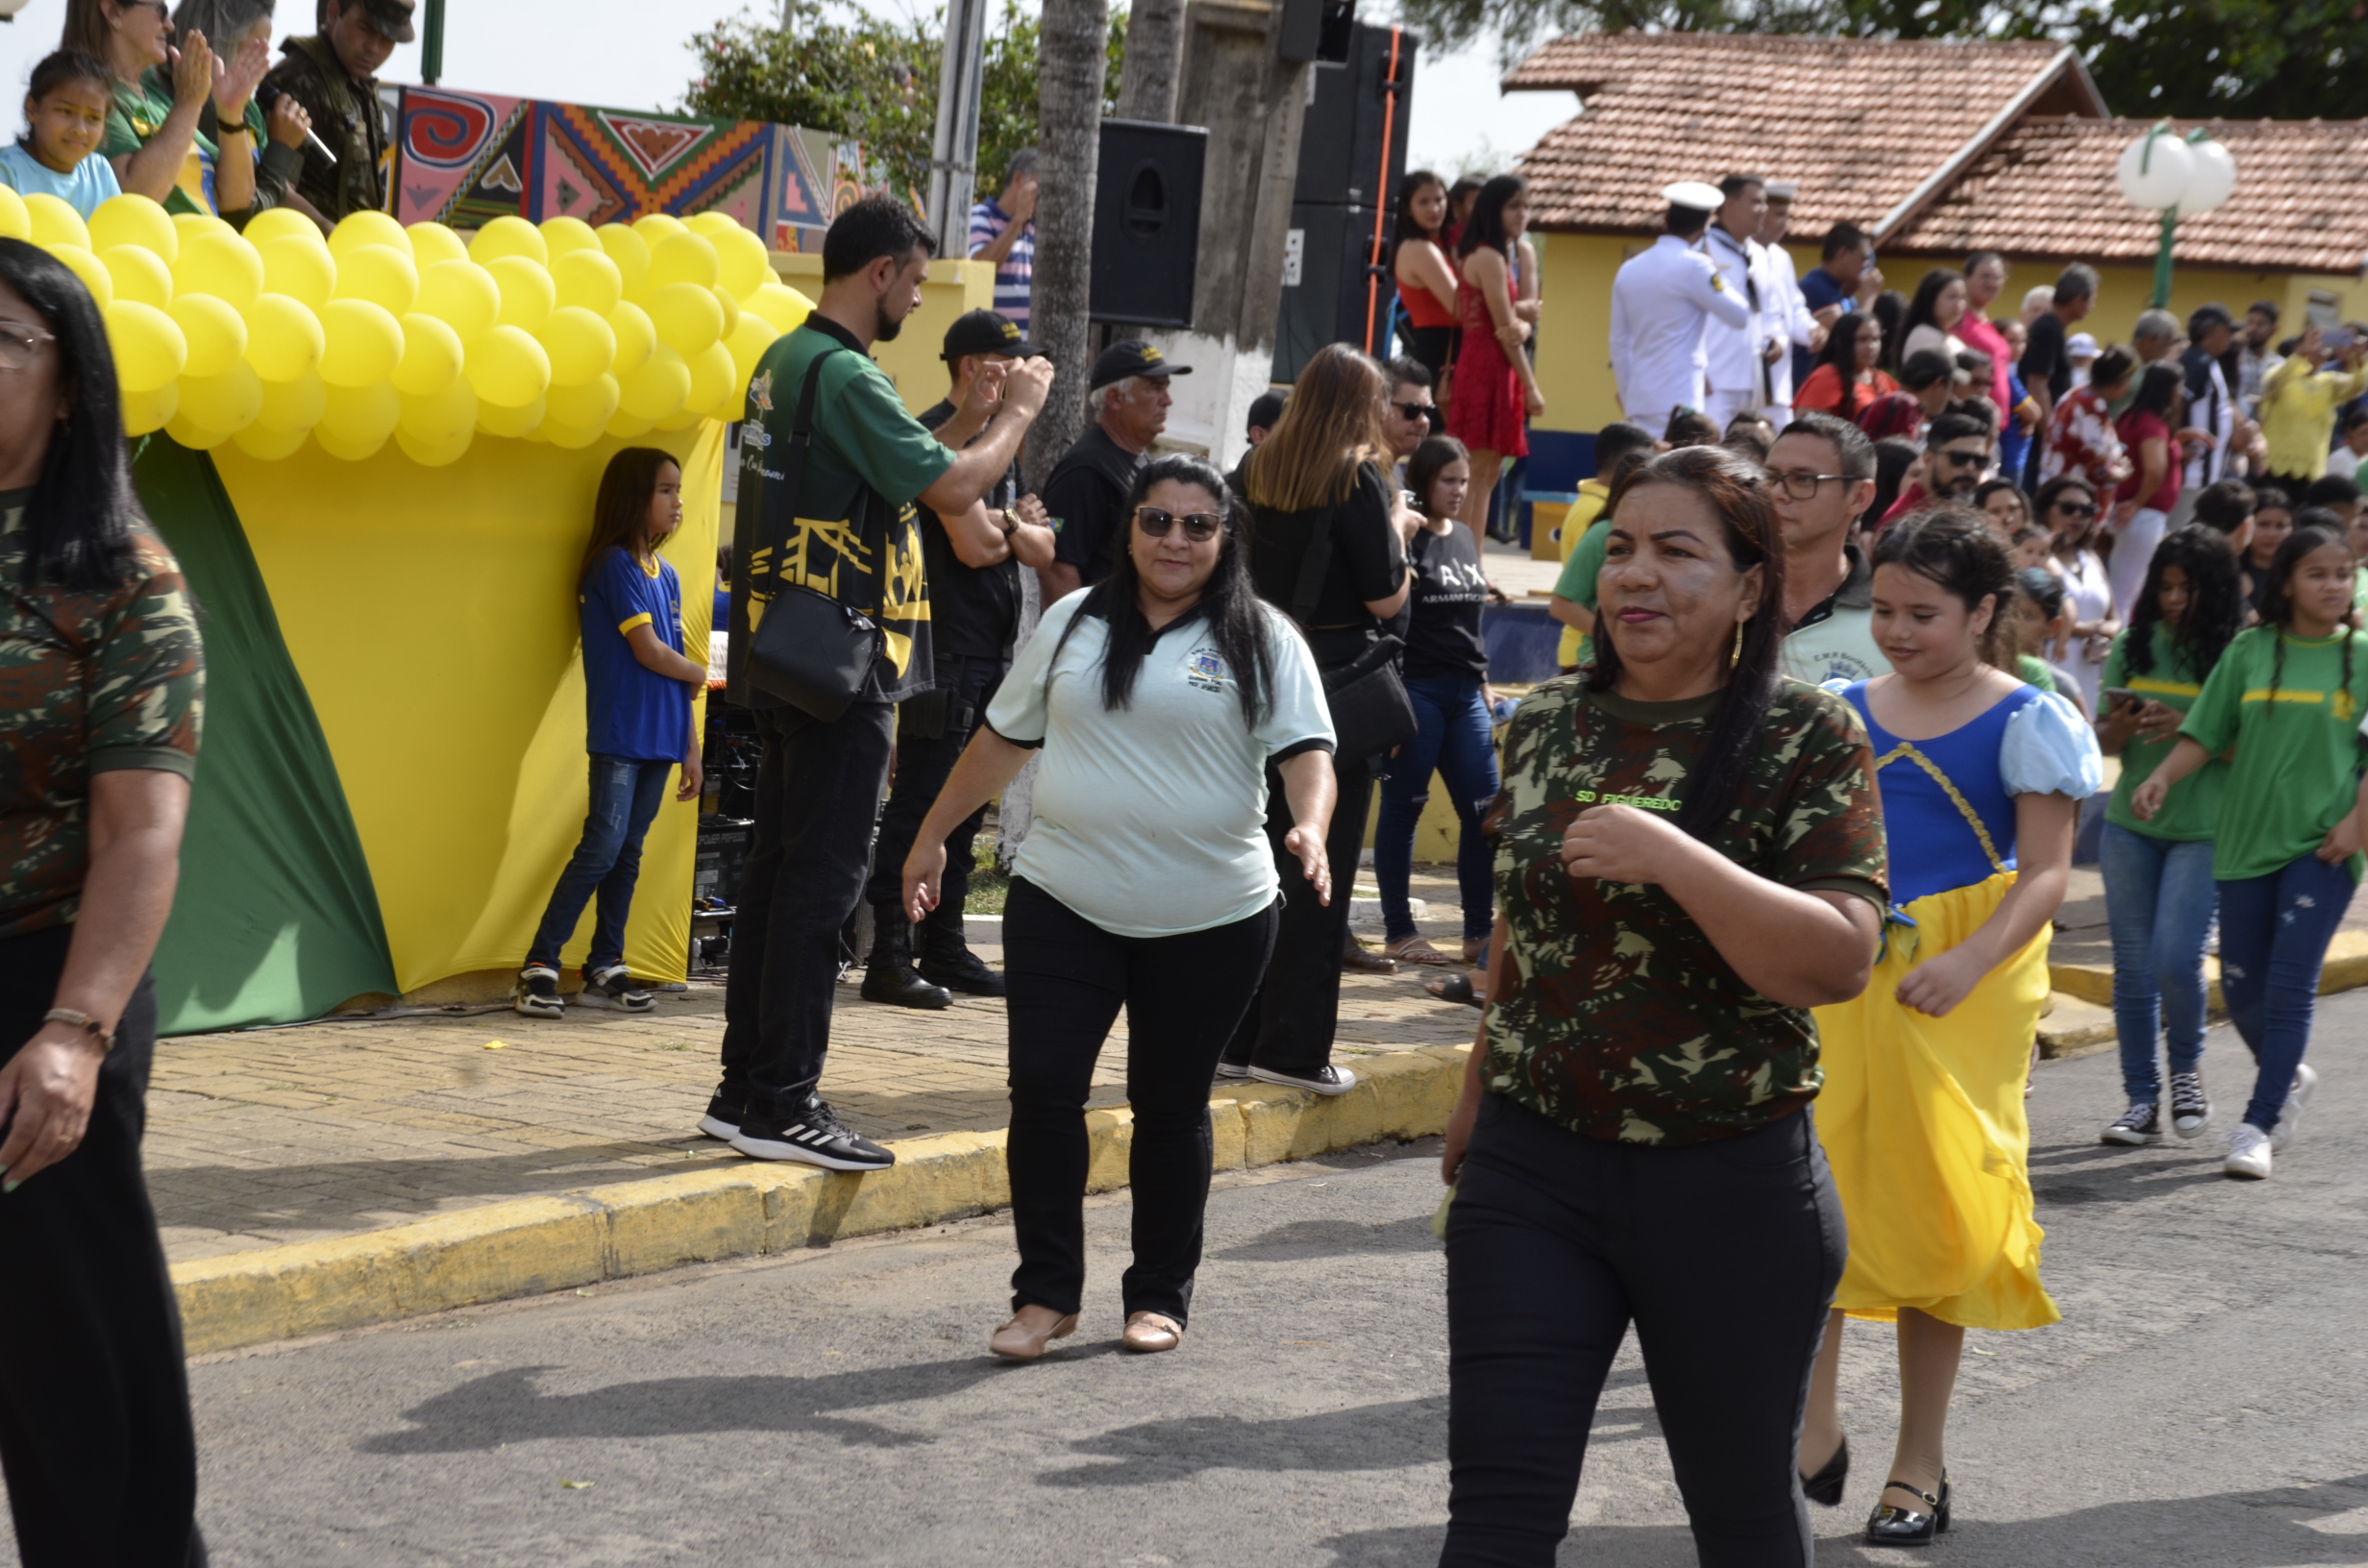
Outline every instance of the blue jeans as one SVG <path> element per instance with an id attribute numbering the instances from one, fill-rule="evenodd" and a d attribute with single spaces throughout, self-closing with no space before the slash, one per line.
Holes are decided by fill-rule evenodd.
<path id="1" fill-rule="evenodd" d="M 2329 865 L 2306 853 L 2276 874 L 2219 882 L 2223 994 L 2232 1022 L 2257 1061 L 2257 1083 L 2243 1119 L 2266 1132 L 2275 1129 L 2307 1044 L 2324 955 L 2356 889 L 2347 865 Z"/>
<path id="2" fill-rule="evenodd" d="M 528 956 L 528 965 L 556 966 L 561 945 L 572 936 L 587 901 L 598 896 L 597 925 L 585 967 L 586 974 L 622 963 L 626 926 L 639 870 L 644 839 L 664 798 L 675 762 L 629 759 L 595 753 L 589 757 L 590 805 L 579 845 L 556 883 Z"/>
<path id="3" fill-rule="evenodd" d="M 1394 943 L 1417 935 L 1409 899 L 1413 844 L 1434 771 L 1446 782 L 1460 823 L 1457 870 L 1466 940 L 1483 941 L 1490 935 L 1492 921 L 1492 848 L 1480 828 L 1482 813 L 1500 786 L 1489 715 L 1484 704 L 1480 679 L 1464 674 L 1407 678 L 1405 685 L 1418 721 L 1418 734 L 1388 760 L 1374 839 L 1374 866 L 1388 940 Z"/>
<path id="4" fill-rule="evenodd" d="M 2156 1042 L 2158 1026 L 2166 1036 L 2170 1069 L 2174 1074 L 2197 1071 L 2203 1048 L 2208 1000 L 2203 962 L 2219 887 L 2211 877 L 2213 846 L 2209 841 L 2179 842 L 2151 837 L 2108 821 L 2103 830 L 2101 856 L 2114 965 L 2112 997 L 2126 1093 L 2131 1104 L 2160 1102 Z"/>

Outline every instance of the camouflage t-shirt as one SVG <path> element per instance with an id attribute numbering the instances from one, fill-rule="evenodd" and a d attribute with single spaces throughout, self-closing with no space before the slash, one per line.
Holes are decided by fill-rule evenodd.
<path id="1" fill-rule="evenodd" d="M 87 810 L 92 774 L 118 770 L 157 770 L 193 776 L 203 708 L 203 657 L 198 630 L 178 563 L 147 524 L 138 526 L 132 580 L 114 589 L 86 592 L 26 584 L 25 492 L 0 492 L 0 940 L 68 923 L 75 919 L 88 865 Z"/>
<path id="2" fill-rule="evenodd" d="M 1491 815 L 1498 829 L 1494 872 L 1516 968 L 1513 993 L 1488 1012 L 1485 1086 L 1576 1132 L 1598 1139 L 1676 1145 L 1746 1134 L 1802 1108 L 1821 1088 L 1816 1031 L 1809 1009 L 1780 1006 L 1747 988 L 1679 904 L 1659 887 L 1571 877 L 1562 865 L 1562 843 L 1573 820 L 1591 804 L 1626 804 L 1674 814 L 1721 698 L 1648 705 L 1585 690 L 1579 675 L 1537 687 L 1513 719 L 1504 747 L 1505 788 Z M 1737 810 L 1709 843 L 1760 876 L 1798 890 L 1842 890 L 1887 906 L 1885 839 L 1868 739 L 1857 714 L 1843 698 L 1789 679 L 1783 683 L 1751 758 Z"/>

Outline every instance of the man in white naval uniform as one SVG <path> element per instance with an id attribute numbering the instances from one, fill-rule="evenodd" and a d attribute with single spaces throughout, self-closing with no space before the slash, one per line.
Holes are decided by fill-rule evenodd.
<path id="1" fill-rule="evenodd" d="M 1648 249 L 1624 262 L 1616 277 L 1612 298 L 1610 347 L 1616 384 L 1625 417 L 1660 440 L 1677 407 L 1703 408 L 1705 394 L 1705 334 L 1714 319 L 1728 331 L 1741 327 L 1750 315 L 1744 300 L 1722 282 L 1713 261 L 1696 246 L 1719 195 L 1717 188 L 1699 182 L 1681 182 L 1662 192 L 1669 204 L 1663 233 Z"/>
<path id="2" fill-rule="evenodd" d="M 1798 282 L 1795 261 L 1783 243 L 1788 232 L 1796 184 L 1772 181 L 1765 185 L 1766 208 L 1757 236 L 1764 254 L 1771 288 L 1769 299 L 1771 325 L 1788 347 L 1768 365 L 1770 399 L 1762 411 L 1780 434 L 1791 419 L 1791 404 L 1795 392 L 1796 348 L 1813 355 L 1824 343 L 1828 328 L 1811 310 Z"/>
<path id="3" fill-rule="evenodd" d="M 1773 361 L 1785 352 L 1786 339 L 1774 301 L 1775 281 L 1757 236 L 1768 203 L 1762 178 L 1739 173 L 1719 183 L 1723 202 L 1707 233 L 1705 247 L 1728 289 L 1746 301 L 1748 320 L 1734 330 L 1714 324 L 1706 334 L 1708 390 L 1704 410 L 1722 431 L 1738 414 L 1759 411 L 1771 403 Z"/>

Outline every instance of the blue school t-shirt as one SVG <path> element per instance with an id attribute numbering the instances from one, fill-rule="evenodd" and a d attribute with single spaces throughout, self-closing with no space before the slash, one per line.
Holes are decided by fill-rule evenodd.
<path id="1" fill-rule="evenodd" d="M 100 205 L 121 193 L 117 175 L 108 159 L 94 153 L 82 159 L 71 171 L 62 174 L 47 167 L 22 143 L 12 143 L 0 148 L 0 180 L 22 195 L 48 194 L 63 200 L 86 220 Z"/>
<path id="2" fill-rule="evenodd" d="M 629 550 L 611 550 L 594 568 L 580 601 L 587 702 L 587 750 L 592 753 L 646 761 L 679 761 L 687 749 L 691 692 L 686 683 L 663 677 L 640 664 L 627 638 L 634 626 L 648 625 L 665 646 L 679 653 L 683 650 L 679 578 L 672 564 L 654 556 L 647 570 Z"/>

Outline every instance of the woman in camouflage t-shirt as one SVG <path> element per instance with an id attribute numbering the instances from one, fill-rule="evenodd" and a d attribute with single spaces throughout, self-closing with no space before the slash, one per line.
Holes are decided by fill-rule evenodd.
<path id="1" fill-rule="evenodd" d="M 1820 1087 L 1812 1006 L 1852 997 L 1867 981 L 1887 895 L 1885 848 L 1867 738 L 1846 702 L 1779 674 L 1783 556 L 1763 475 L 1735 455 L 1704 447 L 1656 457 L 1621 487 L 1600 576 L 1595 666 L 1537 689 L 1515 717 L 1505 745 L 1505 788 L 1492 811 L 1500 904 L 1488 1010 L 1447 1140 L 1443 1172 L 1457 1188 L 1447 1225 L 1451 1368 L 1451 1522 L 1442 1564 L 1550 1563 L 1566 1526 L 1596 1398 L 1626 1329 L 1637 1327 L 1676 1473 L 1705 1560 L 1809 1565 L 1813 1553 L 1796 1471 L 1796 1438 L 1826 1311 L 1844 1261 L 1842 1218 L 1806 1110 Z"/>

